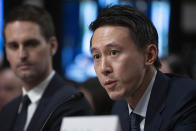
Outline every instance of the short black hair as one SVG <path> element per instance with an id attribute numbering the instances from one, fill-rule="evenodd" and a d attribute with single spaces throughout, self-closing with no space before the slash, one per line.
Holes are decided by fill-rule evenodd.
<path id="1" fill-rule="evenodd" d="M 47 41 L 50 37 L 55 36 L 55 30 L 52 18 L 50 14 L 44 9 L 40 7 L 34 5 L 30 5 L 26 4 L 27 5 L 21 5 L 15 8 L 11 11 L 5 19 L 3 30 L 3 36 L 5 40 L 5 32 L 7 24 L 12 22 L 19 21 L 29 21 L 39 25 L 41 33 Z"/>
<path id="2" fill-rule="evenodd" d="M 142 49 L 146 47 L 147 45 L 152 44 L 156 45 L 158 51 L 158 34 L 154 26 L 150 20 L 142 13 L 140 12 L 136 9 L 135 8 L 128 5 L 115 5 L 113 6 L 109 6 L 103 9 L 99 14 L 96 20 L 91 23 L 89 27 L 92 32 L 93 30 L 93 32 L 98 28 L 102 26 L 108 25 L 121 26 L 128 27 L 130 31 L 130 34 L 136 45 L 138 49 Z M 154 63 L 154 66 L 158 69 L 161 65 L 158 56 L 157 59 Z M 92 39 L 91 37 L 91 41 L 92 43 Z"/>

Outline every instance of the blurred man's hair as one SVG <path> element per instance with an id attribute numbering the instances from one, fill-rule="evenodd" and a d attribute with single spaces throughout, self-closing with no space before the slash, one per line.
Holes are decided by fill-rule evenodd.
<path id="1" fill-rule="evenodd" d="M 39 7 L 34 5 L 21 5 L 12 10 L 5 19 L 5 21 L 3 31 L 3 36 L 5 40 L 5 31 L 7 24 L 12 22 L 19 21 L 27 21 L 35 23 L 39 25 L 41 33 L 47 41 L 51 36 L 55 36 L 55 30 L 54 25 L 52 19 L 52 18 L 48 12 L 42 8 Z"/>

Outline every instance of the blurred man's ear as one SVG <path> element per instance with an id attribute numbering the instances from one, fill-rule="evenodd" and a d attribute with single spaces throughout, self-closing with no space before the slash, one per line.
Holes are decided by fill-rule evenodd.
<path id="1" fill-rule="evenodd" d="M 51 56 L 54 56 L 55 55 L 58 48 L 58 44 L 57 40 L 55 36 L 52 36 L 49 40 L 50 48 L 50 52 Z"/>
<path id="2" fill-rule="evenodd" d="M 158 51 L 157 46 L 153 44 L 150 44 L 146 46 L 145 51 L 145 57 L 146 55 L 145 60 L 145 65 L 153 65 L 156 60 L 158 56 Z"/>

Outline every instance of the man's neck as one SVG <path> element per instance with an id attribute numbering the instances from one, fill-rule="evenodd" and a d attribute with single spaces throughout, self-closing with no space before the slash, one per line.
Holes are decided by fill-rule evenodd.
<path id="1" fill-rule="evenodd" d="M 44 75 L 41 77 L 37 77 L 37 79 L 35 79 L 28 81 L 23 81 L 23 85 L 25 89 L 27 92 L 34 88 L 47 78 L 51 73 L 53 71 L 50 71 L 50 72 L 45 75 Z"/>
<path id="2" fill-rule="evenodd" d="M 148 87 L 152 79 L 156 69 L 153 67 L 151 68 L 148 69 L 150 70 L 146 70 L 146 73 L 144 77 L 142 85 L 135 91 L 133 95 L 132 95 L 128 98 L 126 100 L 132 109 L 134 109 L 141 98 Z"/>

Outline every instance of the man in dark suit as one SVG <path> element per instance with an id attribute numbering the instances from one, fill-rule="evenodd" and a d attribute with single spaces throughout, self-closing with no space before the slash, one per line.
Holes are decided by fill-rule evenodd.
<path id="1" fill-rule="evenodd" d="M 12 69 L 18 77 L 23 83 L 22 94 L 24 94 L 10 103 L 4 108 L 0 114 L 0 131 L 23 131 L 59 131 L 61 123 L 63 117 L 68 116 L 88 115 L 92 113 L 91 109 L 89 105 L 83 95 L 74 88 L 69 85 L 53 70 L 52 63 L 52 56 L 55 55 L 57 48 L 57 41 L 55 35 L 54 26 L 51 17 L 46 10 L 35 6 L 29 5 L 23 5 L 13 10 L 7 17 L 4 25 L 3 36 L 4 34 L 6 55 Z"/>
<path id="2" fill-rule="evenodd" d="M 167 75 L 158 71 L 160 64 L 158 57 L 158 35 L 156 29 L 148 18 L 143 14 L 132 7 L 127 5 L 115 5 L 117 6 L 106 7 L 100 12 L 97 19 L 90 24 L 90 29 L 94 32 L 91 41 L 91 51 L 94 61 L 94 68 L 100 82 L 107 92 L 112 100 L 117 100 L 113 108 L 113 113 L 119 115 L 121 122 L 122 130 L 125 131 L 196 131 L 196 82 L 187 78 L 175 75 Z"/>

